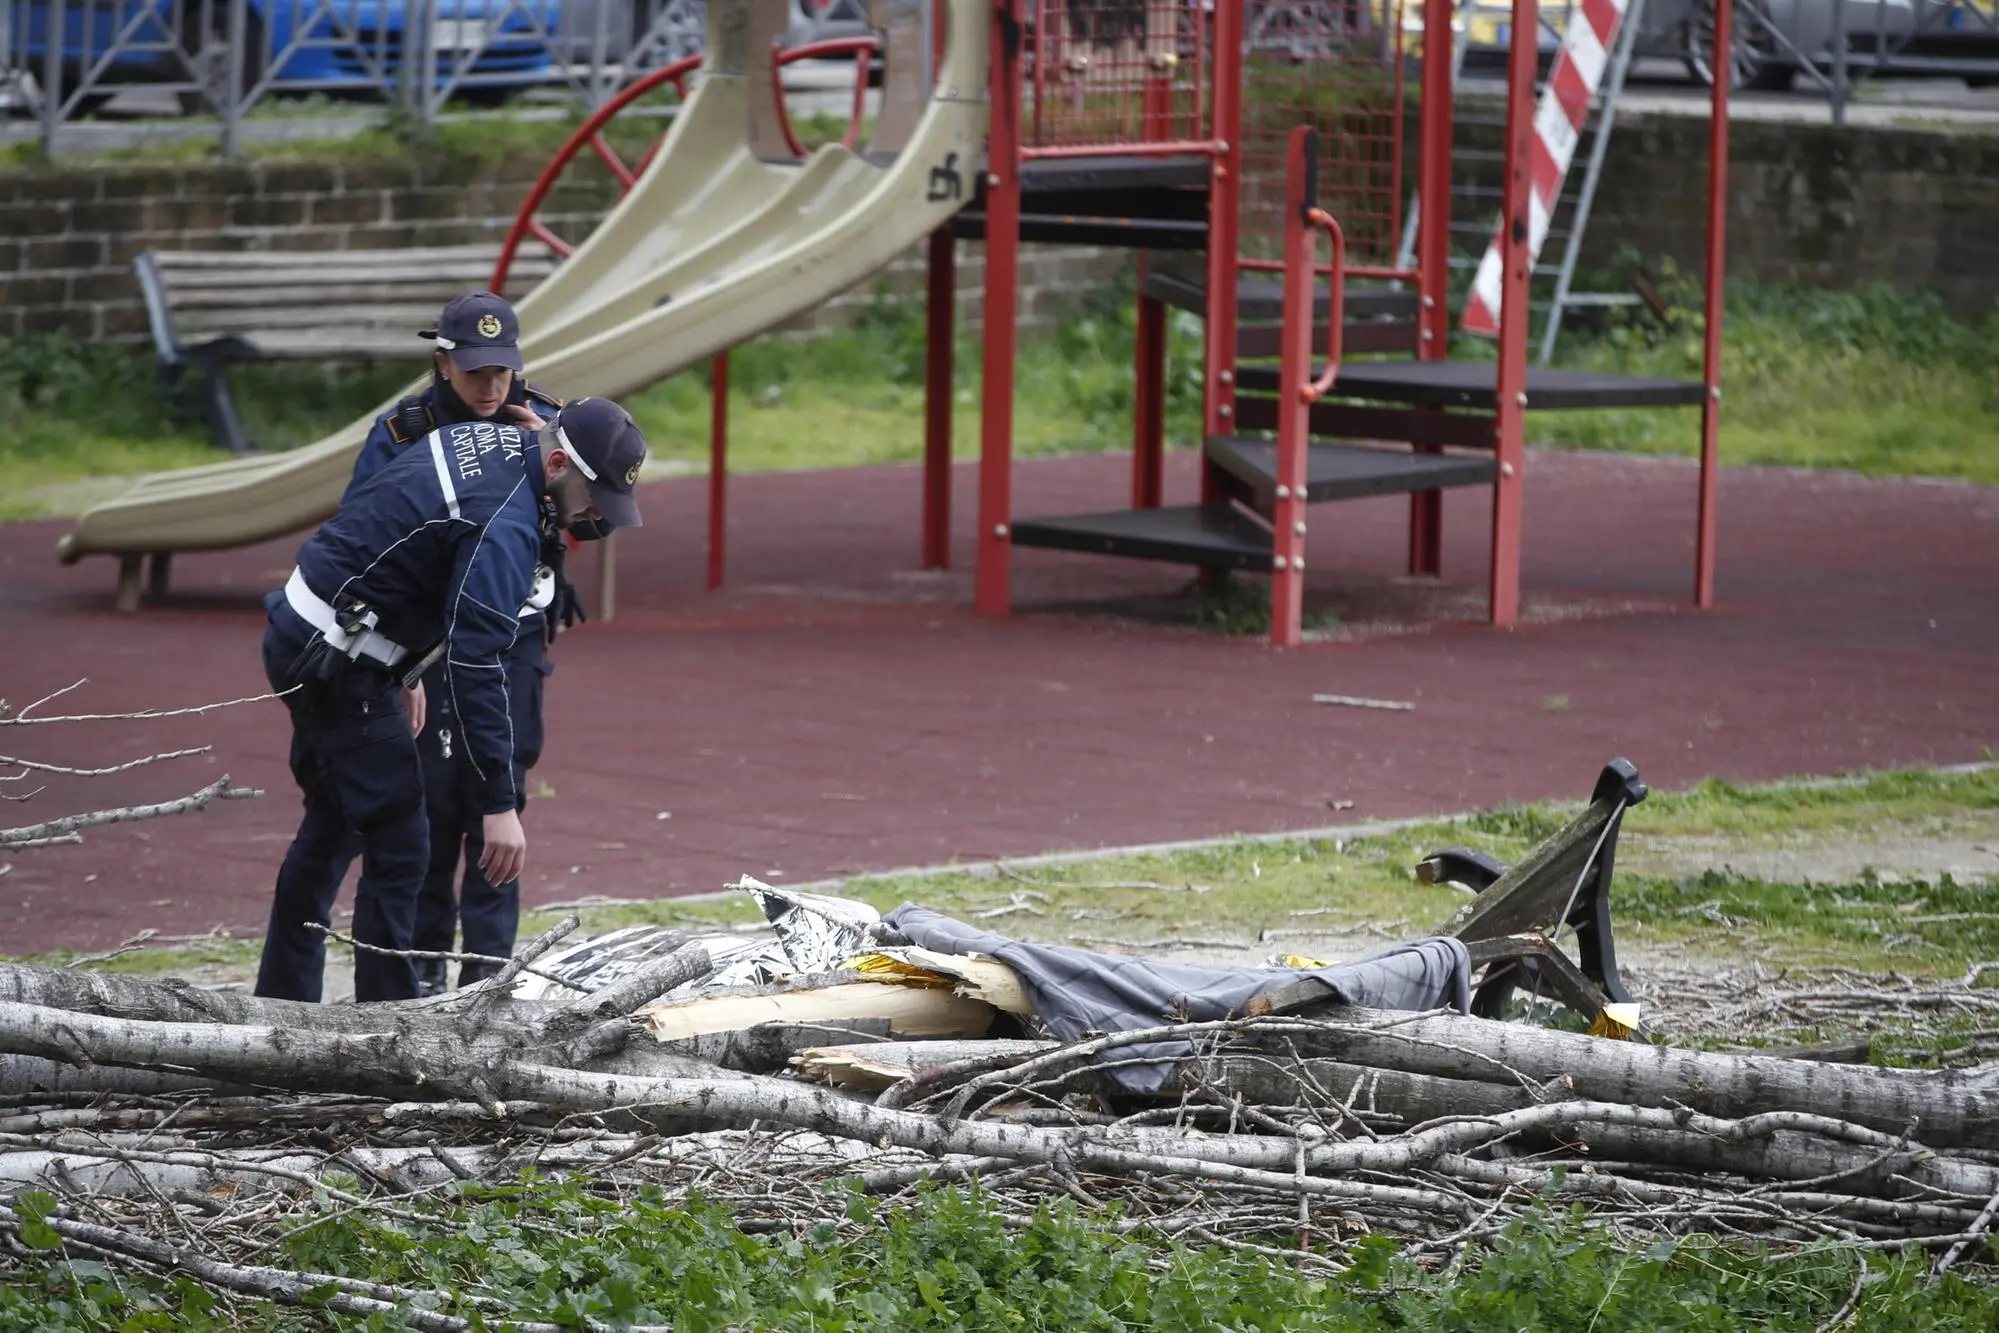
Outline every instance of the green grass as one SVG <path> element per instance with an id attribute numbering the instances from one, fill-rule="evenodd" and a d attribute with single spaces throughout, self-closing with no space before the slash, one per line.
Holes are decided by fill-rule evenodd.
<path id="1" fill-rule="evenodd" d="M 128 349 L 81 342 L 61 334 L 0 339 L 0 413 L 9 425 L 0 435 L 0 519 L 27 518 L 64 508 L 62 489 L 77 482 L 215 462 L 223 457 L 208 440 L 203 422 L 174 408 L 160 390 L 151 357 Z M 286 449 L 321 437 L 381 401 L 409 379 L 410 370 L 254 365 L 237 368 L 231 380 L 245 426 L 252 438 Z"/>
<path id="2" fill-rule="evenodd" d="M 1836 292 L 1734 279 L 1726 299 L 1719 450 L 1723 463 L 1837 468 L 1877 476 L 1930 476 L 1999 483 L 1999 308 L 1977 322 L 1954 318 L 1934 296 L 1879 286 Z M 1564 337 L 1557 363 L 1585 368 L 1693 379 L 1701 377 L 1702 335 L 1698 289 L 1670 277 L 1663 287 L 1671 311 L 1663 322 L 1648 313 L 1622 316 L 1596 336 Z M 1528 416 L 1530 440 L 1546 446 L 1689 455 L 1698 450 L 1699 414 L 1695 408 L 1666 411 L 1538 414 Z"/>

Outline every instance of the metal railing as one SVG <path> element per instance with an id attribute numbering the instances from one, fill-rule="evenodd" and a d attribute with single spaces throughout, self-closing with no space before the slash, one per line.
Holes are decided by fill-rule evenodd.
<path id="1" fill-rule="evenodd" d="M 278 100 L 321 95 L 298 119 L 340 118 L 325 100 L 386 107 L 427 123 L 448 105 L 492 106 L 524 96 L 599 108 L 634 79 L 700 53 L 705 35 L 706 0 L 0 0 L 0 119 L 34 116 L 46 153 L 56 154 L 63 129 L 92 116 L 120 95 L 139 94 L 152 116 L 213 118 L 224 155 L 235 156 L 252 113 L 276 114 Z M 868 32 L 861 0 L 791 0 L 793 18 L 784 45 Z"/>

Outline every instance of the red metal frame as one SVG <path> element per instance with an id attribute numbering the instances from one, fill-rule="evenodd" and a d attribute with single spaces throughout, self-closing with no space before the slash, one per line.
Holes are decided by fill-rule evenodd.
<path id="1" fill-rule="evenodd" d="M 1167 350 L 1167 312 L 1164 302 L 1145 294 L 1146 260 L 1142 251 L 1136 264 L 1137 303 L 1135 337 L 1132 503 L 1134 508 L 1159 508 L 1163 500 Z M 1166 137 L 1171 119 L 1171 84 L 1161 77 L 1147 81 L 1142 118 L 1148 132 L 1155 137 Z"/>
<path id="2" fill-rule="evenodd" d="M 708 493 L 708 535 L 707 588 L 712 591 L 723 586 L 726 560 L 727 427 L 729 385 L 729 355 L 725 350 L 713 359 L 711 385 L 711 450 Z"/>
<path id="3" fill-rule="evenodd" d="M 955 237 L 948 223 L 931 234 L 928 251 L 926 316 L 925 419 L 921 561 L 922 568 L 944 569 L 950 564 L 950 532 L 956 258 Z"/>
<path id="4" fill-rule="evenodd" d="M 1419 128 L 1417 269 L 1419 339 L 1416 355 L 1420 361 L 1446 358 L 1450 338 L 1449 269 L 1450 166 L 1453 131 L 1453 92 L 1451 74 L 1453 0 L 1423 0 L 1424 47 Z M 1412 575 L 1441 575 L 1442 492 L 1434 490 L 1414 493 L 1410 501 L 1408 568 Z M 1437 452 L 1434 447 L 1422 446 L 1424 452 Z"/>
<path id="5" fill-rule="evenodd" d="M 1287 154 L 1285 273 L 1283 285 L 1277 476 L 1273 517 L 1270 634 L 1272 647 L 1293 647 L 1301 643 L 1307 518 L 1307 490 L 1311 404 L 1330 390 L 1338 374 L 1342 349 L 1345 237 L 1338 223 L 1316 205 L 1313 179 L 1319 153 L 1319 135 L 1308 125 L 1299 125 L 1291 133 Z M 1317 380 L 1306 382 L 1313 359 L 1312 320 L 1317 273 L 1313 255 L 1317 232 L 1324 230 L 1332 238 L 1331 284 L 1326 368 Z"/>
<path id="6" fill-rule="evenodd" d="M 841 142 L 850 150 L 857 145 L 864 115 L 865 97 L 868 89 L 867 58 L 880 50 L 880 42 L 872 36 L 855 36 L 814 42 L 774 52 L 774 62 L 779 68 L 801 60 L 851 54 L 855 56 L 857 66 L 853 101 L 850 108 L 848 128 Z M 773 80 L 772 87 L 778 123 L 789 148 L 800 157 L 809 155 L 793 131 L 781 80 Z"/>
<path id="7" fill-rule="evenodd" d="M 1021 0 L 994 0 L 990 42 L 990 117 L 987 152 L 983 371 L 979 511 L 976 541 L 975 608 L 982 614 L 1003 616 L 1010 610 L 1011 484 L 1015 357 L 1017 337 L 1020 206 Z"/>
<path id="8" fill-rule="evenodd" d="M 1204 438 L 1233 431 L 1237 353 L 1239 225 L 1242 199 L 1242 116 L 1244 20 L 1242 0 L 1217 0 L 1214 12 L 1213 102 L 1210 122 L 1217 139 L 1212 164 L 1204 332 Z M 1213 504 L 1224 491 L 1219 470 L 1203 455 L 1201 501 Z"/>
<path id="9" fill-rule="evenodd" d="M 628 191 L 650 162 L 661 140 L 656 140 L 636 172 L 627 169 L 601 137 L 602 128 L 621 111 L 641 97 L 670 82 L 684 99 L 685 76 L 697 70 L 703 57 L 692 56 L 652 71 L 613 95 L 578 127 L 550 160 L 522 202 L 502 246 L 488 289 L 496 293 L 503 292 L 517 248 L 529 233 L 565 259 L 574 248 L 536 220 L 539 207 L 570 163 L 585 146 L 590 146 L 621 181 L 621 194 Z"/>
<path id="10" fill-rule="evenodd" d="M 1707 394 L 1703 402 L 1696 548 L 1695 605 L 1706 610 L 1714 605 L 1716 522 L 1721 362 L 1724 309 L 1726 196 L 1729 145 L 1728 118 L 1729 79 L 1715 78 L 1712 91 L 1704 321 L 1704 378 Z M 1733 0 L 1716 0 L 1714 52 L 1731 51 Z"/>

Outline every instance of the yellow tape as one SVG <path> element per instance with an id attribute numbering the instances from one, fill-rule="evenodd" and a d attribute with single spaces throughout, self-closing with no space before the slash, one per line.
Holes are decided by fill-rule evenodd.
<path id="1" fill-rule="evenodd" d="M 1627 1039 L 1638 1026 L 1640 1006 L 1634 1003 L 1613 1003 L 1604 1005 L 1589 1030 L 1589 1035 L 1622 1040 Z"/>
<path id="2" fill-rule="evenodd" d="M 881 953 L 867 953 L 848 960 L 842 966 L 843 970 L 852 970 L 872 979 L 890 983 L 942 988 L 950 988 L 957 983 L 952 979 Z"/>

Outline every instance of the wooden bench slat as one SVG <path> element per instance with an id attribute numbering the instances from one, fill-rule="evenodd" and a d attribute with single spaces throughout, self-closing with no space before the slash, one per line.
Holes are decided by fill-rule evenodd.
<path id="1" fill-rule="evenodd" d="M 243 333 L 272 329 L 286 329 L 337 336 L 345 330 L 360 328 L 382 329 L 418 343 L 418 331 L 432 326 L 437 318 L 437 304 L 384 305 L 334 309 L 307 307 L 279 310 L 228 310 L 183 312 L 178 322 L 183 333 Z"/>
<path id="2" fill-rule="evenodd" d="M 350 308 L 391 305 L 429 306 L 434 319 L 444 303 L 467 290 L 466 284 L 448 282 L 440 284 L 300 284 L 291 286 L 226 290 L 201 290 L 171 294 L 170 301 L 177 315 L 189 311 L 235 309 L 248 312 L 302 306 L 319 310 L 321 319 L 331 321 Z"/>
<path id="3" fill-rule="evenodd" d="M 434 346 L 412 336 L 365 330 L 335 331 L 259 330 L 239 335 L 263 358 L 274 360 L 337 360 L 341 359 L 384 360 L 427 359 Z"/>
<path id="4" fill-rule="evenodd" d="M 461 260 L 482 260 L 489 265 L 501 251 L 498 242 L 446 246 L 363 250 L 334 250 L 154 251 L 154 259 L 164 272 L 176 269 L 235 269 L 277 266 L 282 267 L 315 260 L 348 261 L 363 264 L 397 264 L 419 257 L 446 262 Z M 516 261 L 536 255 L 546 256 L 549 252 L 538 242 L 520 246 Z"/>
<path id="5" fill-rule="evenodd" d="M 391 265 L 315 265 L 267 266 L 244 271 L 206 270 L 167 274 L 166 283 L 170 293 L 222 290 L 252 290 L 264 287 L 302 284 L 325 285 L 360 282 L 380 285 L 413 282 L 435 285 L 450 283 L 484 283 L 491 277 L 492 263 L 453 262 L 425 263 L 407 261 Z M 556 266 L 547 261 L 526 261 L 510 266 L 510 285 L 515 277 L 544 276 Z"/>

